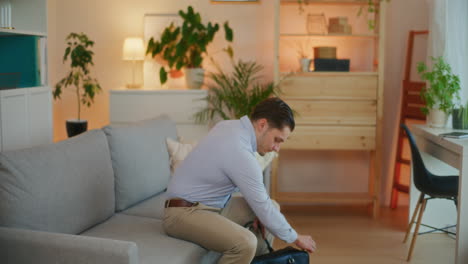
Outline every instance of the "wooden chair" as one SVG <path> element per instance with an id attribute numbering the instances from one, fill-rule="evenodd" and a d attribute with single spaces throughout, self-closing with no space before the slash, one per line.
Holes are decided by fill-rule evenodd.
<path id="1" fill-rule="evenodd" d="M 402 82 L 402 95 L 400 116 L 398 124 L 404 124 L 408 120 L 426 120 L 425 115 L 421 112 L 420 108 L 424 106 L 425 104 L 420 96 L 421 89 L 425 86 L 424 82 L 410 81 L 412 61 L 414 42 L 415 35 L 427 35 L 429 31 L 410 31 L 409 34 L 405 70 L 404 79 Z M 394 209 L 397 207 L 398 201 L 398 192 L 409 193 L 409 186 L 400 182 L 401 176 L 401 166 L 404 165 L 410 166 L 410 160 L 403 157 L 403 148 L 405 135 L 401 129 L 398 129 L 397 149 L 395 157 L 393 183 L 392 187 L 390 208 Z"/>

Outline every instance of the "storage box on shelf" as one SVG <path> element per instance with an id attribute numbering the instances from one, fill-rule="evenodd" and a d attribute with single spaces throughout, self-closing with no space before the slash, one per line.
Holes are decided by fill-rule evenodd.
<path id="1" fill-rule="evenodd" d="M 294 150 L 356 150 L 369 152 L 369 187 L 366 193 L 345 192 L 325 193 L 283 192 L 277 186 L 277 172 L 273 173 L 272 186 L 272 196 L 280 202 L 319 203 L 364 203 L 373 205 L 373 217 L 377 216 L 379 207 L 381 152 L 380 144 L 381 140 L 383 104 L 383 52 L 384 34 L 378 28 L 384 28 L 385 2 L 381 2 L 376 30 L 368 31 L 366 18 L 356 18 L 356 11 L 367 4 L 367 1 L 325 0 L 311 0 L 308 5 L 304 5 L 304 16 L 297 15 L 298 9 L 297 1 L 276 0 L 275 43 L 275 55 L 274 70 L 275 82 L 285 77 L 281 84 L 284 99 L 299 113 L 296 122 L 296 129 L 290 139 L 281 149 Z M 314 54 L 314 47 L 324 46 L 337 48 L 337 59 L 350 59 L 349 72 L 313 72 L 299 73 L 297 59 L 290 41 L 306 41 L 311 44 L 310 57 Z M 310 9 L 315 13 L 324 13 L 326 17 L 347 17 L 354 34 L 307 34 L 305 18 Z M 280 160 L 276 160 L 276 168 Z"/>

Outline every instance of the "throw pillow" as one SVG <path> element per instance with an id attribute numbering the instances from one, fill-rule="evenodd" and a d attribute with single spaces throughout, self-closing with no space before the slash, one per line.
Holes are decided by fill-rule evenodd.
<path id="1" fill-rule="evenodd" d="M 262 171 L 264 171 L 267 166 L 272 162 L 274 158 L 278 156 L 279 155 L 275 152 L 273 151 L 267 153 L 263 156 L 262 156 L 257 152 L 255 152 L 255 155 L 261 167 Z"/>
<path id="2" fill-rule="evenodd" d="M 176 169 L 189 153 L 196 145 L 196 142 L 190 143 L 185 143 L 176 141 L 170 138 L 167 138 L 166 141 L 169 154 L 170 158 L 170 164 L 171 172 L 173 173 L 175 169 Z"/>

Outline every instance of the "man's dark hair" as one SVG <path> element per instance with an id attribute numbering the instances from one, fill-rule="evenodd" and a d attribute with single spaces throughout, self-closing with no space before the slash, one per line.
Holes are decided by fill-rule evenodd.
<path id="1" fill-rule="evenodd" d="M 251 121 L 255 121 L 264 118 L 268 121 L 269 126 L 273 128 L 282 129 L 287 125 L 290 129 L 292 133 L 295 127 L 294 115 L 291 109 L 284 101 L 277 97 L 272 97 L 265 100 L 256 105 L 250 116 Z"/>

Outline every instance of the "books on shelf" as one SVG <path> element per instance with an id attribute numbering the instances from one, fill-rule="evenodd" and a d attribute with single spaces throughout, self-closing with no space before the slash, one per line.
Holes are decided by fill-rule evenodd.
<path id="1" fill-rule="evenodd" d="M 439 136 L 443 137 L 459 139 L 464 138 L 468 138 L 468 132 L 465 132 L 456 131 L 452 132 L 439 134 Z"/>

